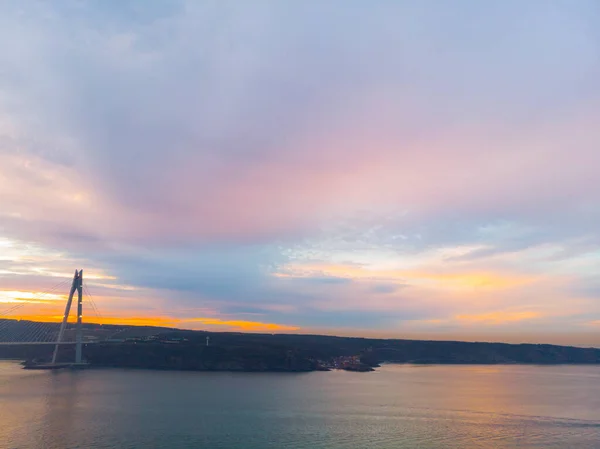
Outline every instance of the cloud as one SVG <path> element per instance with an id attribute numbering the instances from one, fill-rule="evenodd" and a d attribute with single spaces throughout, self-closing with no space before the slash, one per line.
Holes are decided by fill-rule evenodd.
<path id="1" fill-rule="evenodd" d="M 471 323 L 487 323 L 496 325 L 506 323 L 517 322 L 539 318 L 541 316 L 539 312 L 525 311 L 519 312 L 496 312 L 473 315 L 458 315 L 456 318 L 461 321 L 465 321 Z"/>
<path id="2" fill-rule="evenodd" d="M 485 200 L 510 208 L 529 207 L 532 199 L 542 208 L 549 199 L 564 201 L 564 193 L 583 194 L 593 179 L 596 135 L 590 125 L 594 104 L 565 86 L 592 71 L 596 53 L 590 36 L 570 33 L 586 16 L 564 10 L 562 46 L 572 63 L 555 65 L 564 55 L 547 52 L 528 22 L 510 17 L 514 5 L 480 16 L 481 28 L 462 30 L 448 21 L 442 30 L 437 28 L 442 17 L 457 17 L 454 8 L 429 9 L 389 5 L 364 11 L 357 5 L 347 8 L 323 7 L 317 14 L 302 6 L 251 7 L 184 3 L 167 13 L 155 3 L 150 9 L 157 14 L 135 13 L 126 4 L 107 11 L 94 6 L 51 9 L 52 19 L 33 30 L 24 20 L 13 20 L 6 30 L 15 34 L 39 60 L 13 51 L 4 59 L 15 72 L 24 69 L 45 80 L 29 95 L 15 85 L 8 96 L 27 107 L 34 107 L 42 124 L 52 119 L 72 141 L 67 157 L 64 149 L 37 152 L 74 172 L 90 173 L 84 184 L 99 192 L 107 208 L 96 215 L 110 217 L 101 232 L 136 238 L 220 238 L 234 239 L 238 235 L 270 236 L 314 227 L 315 220 L 332 210 L 348 211 L 369 203 L 394 202 L 421 213 L 478 206 Z M 581 110 L 548 117 L 539 108 L 538 95 L 552 93 L 554 111 L 566 102 L 582 105 Z M 505 115 L 516 110 L 536 112 L 542 122 L 522 127 Z M 566 164 L 559 149 L 577 134 L 578 166 Z M 554 16 L 548 15 L 536 28 L 554 42 Z M 507 64 L 519 63 L 523 76 L 503 76 L 495 71 Z M 388 21 L 390 17 L 405 17 L 407 24 L 419 18 L 423 32 Z M 354 32 L 357 11 L 371 27 L 359 38 Z M 34 20 L 49 12 L 39 5 L 28 12 Z M 538 8 L 521 8 L 521 17 L 538 17 Z M 467 18 L 483 13 L 478 8 L 463 8 Z M 532 86 L 550 66 L 555 74 Z M 561 176 L 560 193 L 548 180 Z M 502 38 L 528 43 L 514 48 Z M 87 42 L 85 47 L 72 40 L 73 33 Z M 433 97 L 424 94 L 436 87 L 441 95 Z M 470 41 L 464 34 L 478 33 L 478 41 Z M 79 19 L 63 27 L 72 13 Z M 56 111 L 56 101 L 70 106 Z M 351 202 L 342 200 L 344 193 L 356 198 Z M 333 33 L 330 21 L 335 13 L 336 29 Z M 411 40 L 412 47 L 393 44 Z M 89 227 L 99 232 L 100 222 Z M 72 178 L 61 172 L 59 180 Z"/>
<path id="3" fill-rule="evenodd" d="M 16 303 L 42 303 L 46 301 L 66 301 L 66 296 L 62 294 L 54 294 L 42 292 L 16 291 L 10 291 L 4 290 L 0 292 L 0 303 L 5 303 L 9 304 Z"/>

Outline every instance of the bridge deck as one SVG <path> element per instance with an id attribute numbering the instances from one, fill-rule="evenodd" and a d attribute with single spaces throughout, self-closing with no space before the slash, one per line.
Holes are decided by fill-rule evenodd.
<path id="1" fill-rule="evenodd" d="M 55 344 L 64 345 L 73 345 L 77 342 L 73 341 L 71 342 L 18 342 L 0 342 L 0 345 L 57 345 Z M 83 344 L 90 344 L 95 343 L 97 342 L 83 342 Z"/>

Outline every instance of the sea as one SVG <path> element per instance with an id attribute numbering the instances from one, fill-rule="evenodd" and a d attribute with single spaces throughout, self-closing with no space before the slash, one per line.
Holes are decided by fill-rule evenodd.
<path id="1" fill-rule="evenodd" d="M 53 449 L 202 448 L 244 449 L 263 448 L 358 448 L 362 449 L 411 448 L 582 448 L 587 449 L 600 448 L 600 366 L 435 366 L 385 365 L 373 372 L 361 373 L 340 371 L 301 373 L 264 373 L 188 372 L 115 369 L 92 369 L 77 371 L 26 371 L 16 362 L 0 360 L 0 449 L 33 448 Z"/>

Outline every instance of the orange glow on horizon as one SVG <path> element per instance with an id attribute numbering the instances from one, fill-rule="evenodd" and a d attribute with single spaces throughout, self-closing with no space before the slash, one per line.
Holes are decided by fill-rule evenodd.
<path id="1" fill-rule="evenodd" d="M 237 320 L 224 320 L 217 318 L 185 318 L 163 317 L 138 317 L 126 316 L 118 317 L 114 316 L 106 317 L 104 316 L 100 317 L 86 316 L 83 321 L 88 324 L 113 325 L 150 326 L 175 328 L 176 327 L 186 329 L 192 324 L 199 323 L 209 326 L 223 327 L 227 330 L 238 330 L 246 332 L 260 332 L 289 331 L 299 330 L 299 327 L 253 321 Z M 63 317 L 61 314 L 51 313 L 46 314 L 33 314 L 9 316 L 3 316 L 4 319 L 24 320 L 40 322 L 60 322 Z M 76 317 L 72 312 L 69 317 L 68 322 L 72 323 L 76 321 Z"/>
<path id="2" fill-rule="evenodd" d="M 541 314 L 537 312 L 525 311 L 521 312 L 495 312 L 479 314 L 465 314 L 456 316 L 456 319 L 461 321 L 473 323 L 502 324 L 512 322 L 534 319 L 541 317 Z"/>
<path id="3" fill-rule="evenodd" d="M 295 326 L 280 325 L 280 324 L 238 320 L 223 320 L 216 318 L 194 318 L 196 319 L 181 320 L 183 321 L 198 322 L 206 325 L 225 326 L 239 329 L 247 332 L 260 331 L 293 331 L 301 329 Z"/>

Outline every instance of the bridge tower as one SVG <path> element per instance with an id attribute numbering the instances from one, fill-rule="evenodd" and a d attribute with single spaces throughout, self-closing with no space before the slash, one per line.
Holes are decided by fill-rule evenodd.
<path id="1" fill-rule="evenodd" d="M 58 335 L 52 359 L 52 364 L 56 363 L 59 348 L 62 341 L 64 332 L 68 319 L 74 295 L 77 291 L 77 313 L 76 336 L 76 345 L 75 364 L 82 364 L 82 318 L 83 312 L 82 308 L 83 304 L 82 302 L 83 298 L 82 292 L 83 284 L 83 270 L 75 270 L 75 274 L 72 282 L 70 291 L 64 314 Z"/>

